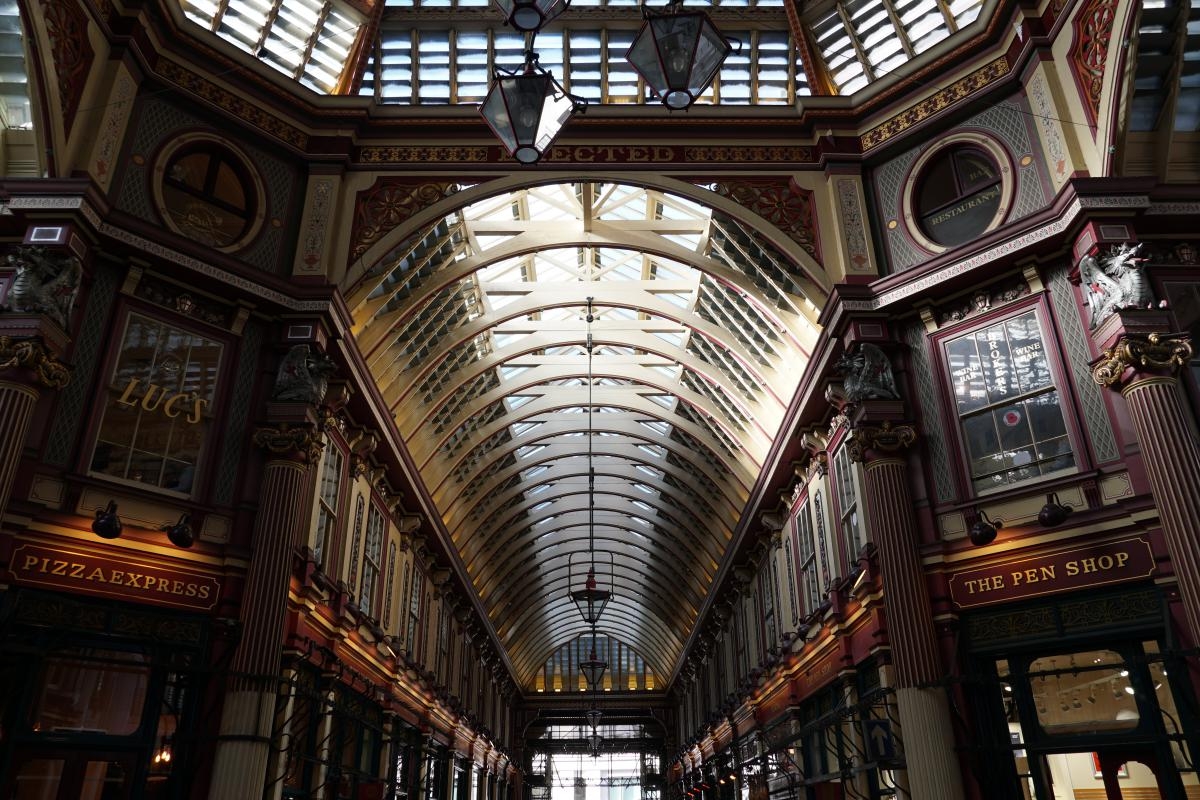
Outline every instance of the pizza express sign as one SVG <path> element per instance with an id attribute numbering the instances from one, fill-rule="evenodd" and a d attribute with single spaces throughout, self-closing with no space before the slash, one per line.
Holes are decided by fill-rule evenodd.
<path id="1" fill-rule="evenodd" d="M 950 573 L 948 583 L 952 600 L 957 608 L 967 608 L 1150 577 L 1155 571 L 1155 560 L 1149 542 L 1140 536 L 1055 553 L 993 564 L 983 567 Z"/>
<path id="2" fill-rule="evenodd" d="M 10 569 L 15 583 L 62 589 L 81 593 L 201 611 L 213 610 L 220 592 L 221 584 L 217 577 L 178 567 L 166 567 L 120 556 L 100 556 L 68 549 L 23 543 L 14 548 Z"/>

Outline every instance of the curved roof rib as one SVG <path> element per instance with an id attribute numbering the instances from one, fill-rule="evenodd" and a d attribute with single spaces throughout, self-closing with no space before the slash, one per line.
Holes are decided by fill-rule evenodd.
<path id="1" fill-rule="evenodd" d="M 714 579 L 815 338 L 811 313 L 823 300 L 819 279 L 756 260 L 745 249 L 720 246 L 731 219 L 691 200 L 652 189 L 617 184 L 573 183 L 526 188 L 471 203 L 409 237 L 352 290 L 356 337 L 519 681 L 532 691 L 537 673 L 556 650 L 589 630 L 568 597 L 586 569 L 590 525 L 598 563 L 611 564 L 614 596 L 597 628 L 641 653 L 655 674 L 670 675 Z"/>

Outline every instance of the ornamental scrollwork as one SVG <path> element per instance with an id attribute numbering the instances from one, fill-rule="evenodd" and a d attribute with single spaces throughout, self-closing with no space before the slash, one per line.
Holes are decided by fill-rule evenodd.
<path id="1" fill-rule="evenodd" d="M 1172 374 L 1187 364 L 1191 359 L 1193 350 L 1188 333 L 1152 333 L 1146 336 L 1130 335 L 1123 336 L 1116 344 L 1105 351 L 1101 359 L 1092 369 L 1093 379 L 1102 386 L 1111 387 L 1120 382 L 1128 369 Z"/>
<path id="2" fill-rule="evenodd" d="M 52 389 L 61 389 L 69 383 L 71 375 L 70 369 L 57 360 L 38 338 L 15 338 L 7 336 L 0 336 L 0 370 L 22 368 L 30 370 L 41 384 Z"/>
<path id="3" fill-rule="evenodd" d="M 262 448 L 275 455 L 297 458 L 310 465 L 315 464 L 319 459 L 325 445 L 321 432 L 308 425 L 291 425 L 285 422 L 276 426 L 260 427 L 255 430 L 252 440 L 255 445 Z"/>
<path id="4" fill-rule="evenodd" d="M 858 426 L 853 428 L 847 445 L 850 458 L 857 462 L 866 462 L 868 452 L 873 451 L 877 453 L 895 453 L 914 444 L 917 437 L 915 429 L 912 425 L 895 425 L 888 420 L 877 426 Z"/>

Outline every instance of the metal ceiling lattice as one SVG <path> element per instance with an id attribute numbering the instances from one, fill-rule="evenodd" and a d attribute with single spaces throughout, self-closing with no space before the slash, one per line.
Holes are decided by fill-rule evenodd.
<path id="1" fill-rule="evenodd" d="M 654 674 L 669 675 L 693 626 L 799 379 L 815 332 L 812 318 L 824 295 L 817 281 L 754 248 L 730 246 L 730 229 L 744 224 L 684 197 L 636 186 L 582 182 L 530 187 L 474 202 L 405 237 L 350 293 L 357 339 L 511 664 L 528 689 L 551 653 L 589 630 L 569 599 L 571 567 L 588 551 L 588 467 L 595 467 L 595 550 L 614 564 L 614 598 L 600 622 L 600 630 L 642 654 Z M 592 298 L 594 348 L 590 373 L 586 346 L 588 298 Z"/>

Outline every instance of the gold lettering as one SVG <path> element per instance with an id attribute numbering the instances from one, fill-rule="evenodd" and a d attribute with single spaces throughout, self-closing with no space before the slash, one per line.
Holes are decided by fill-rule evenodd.
<path id="1" fill-rule="evenodd" d="M 98 567 L 93 569 L 86 579 L 89 581 L 95 581 L 104 583 L 108 582 L 104 575 L 104 570 Z"/>
<path id="2" fill-rule="evenodd" d="M 50 559 L 46 558 L 41 558 L 41 566 L 39 570 L 43 574 L 47 572 Z"/>
<path id="3" fill-rule="evenodd" d="M 184 583 L 179 580 L 174 580 L 171 585 L 171 593 L 176 595 L 180 595 L 184 593 Z"/>
<path id="4" fill-rule="evenodd" d="M 55 560 L 50 574 L 55 575 L 64 576 L 67 574 L 68 562 L 59 560 Z"/>
<path id="5" fill-rule="evenodd" d="M 33 556 L 27 555 L 21 569 L 24 571 L 29 571 L 38 563 L 39 559 L 37 556 Z"/>
<path id="6" fill-rule="evenodd" d="M 149 384 L 146 394 L 142 397 L 140 405 L 145 411 L 153 411 L 158 409 L 166 395 L 166 389 L 153 384 Z"/>
<path id="7" fill-rule="evenodd" d="M 1065 563 L 1066 574 L 1069 576 L 1074 576 L 1079 574 L 1079 566 L 1077 561 L 1072 560 Z"/>
<path id="8" fill-rule="evenodd" d="M 1116 556 L 1117 562 L 1116 566 L 1118 569 L 1123 568 L 1125 564 L 1129 559 L 1129 553 L 1121 551 L 1123 552 L 1117 552 Z"/>
<path id="9" fill-rule="evenodd" d="M 187 422 L 194 424 L 200 421 L 201 419 L 203 409 L 208 406 L 209 402 L 208 400 L 199 398 L 198 397 L 194 399 L 192 412 L 187 418 Z"/>
<path id="10" fill-rule="evenodd" d="M 211 586 L 204 585 L 199 587 L 198 594 L 198 598 L 204 600 L 209 599 L 211 592 Z"/>
<path id="11" fill-rule="evenodd" d="M 123 585 L 124 577 L 125 573 L 123 571 L 113 570 L 110 576 L 110 581 L 117 585 Z"/>
<path id="12" fill-rule="evenodd" d="M 163 414 L 171 419 L 179 415 L 180 411 L 175 409 L 175 404 L 181 400 L 186 398 L 188 396 L 182 393 L 178 393 L 171 396 L 167 401 L 163 407 Z"/>
<path id="13" fill-rule="evenodd" d="M 72 563 L 71 568 L 70 577 L 75 578 L 81 578 L 86 565 L 81 563 Z"/>
<path id="14" fill-rule="evenodd" d="M 139 384 L 139 379 L 131 379 L 125 389 L 121 396 L 117 401 L 118 404 L 126 405 L 132 407 L 136 405 L 136 401 L 131 398 L 134 390 Z"/>
<path id="15" fill-rule="evenodd" d="M 654 148 L 655 152 L 654 155 L 656 161 L 671 161 L 673 156 L 672 148 L 665 146 L 658 146 Z"/>
<path id="16" fill-rule="evenodd" d="M 188 583 L 185 587 L 184 595 L 188 597 L 195 597 L 197 593 L 196 590 L 196 585 L 192 583 Z"/>

